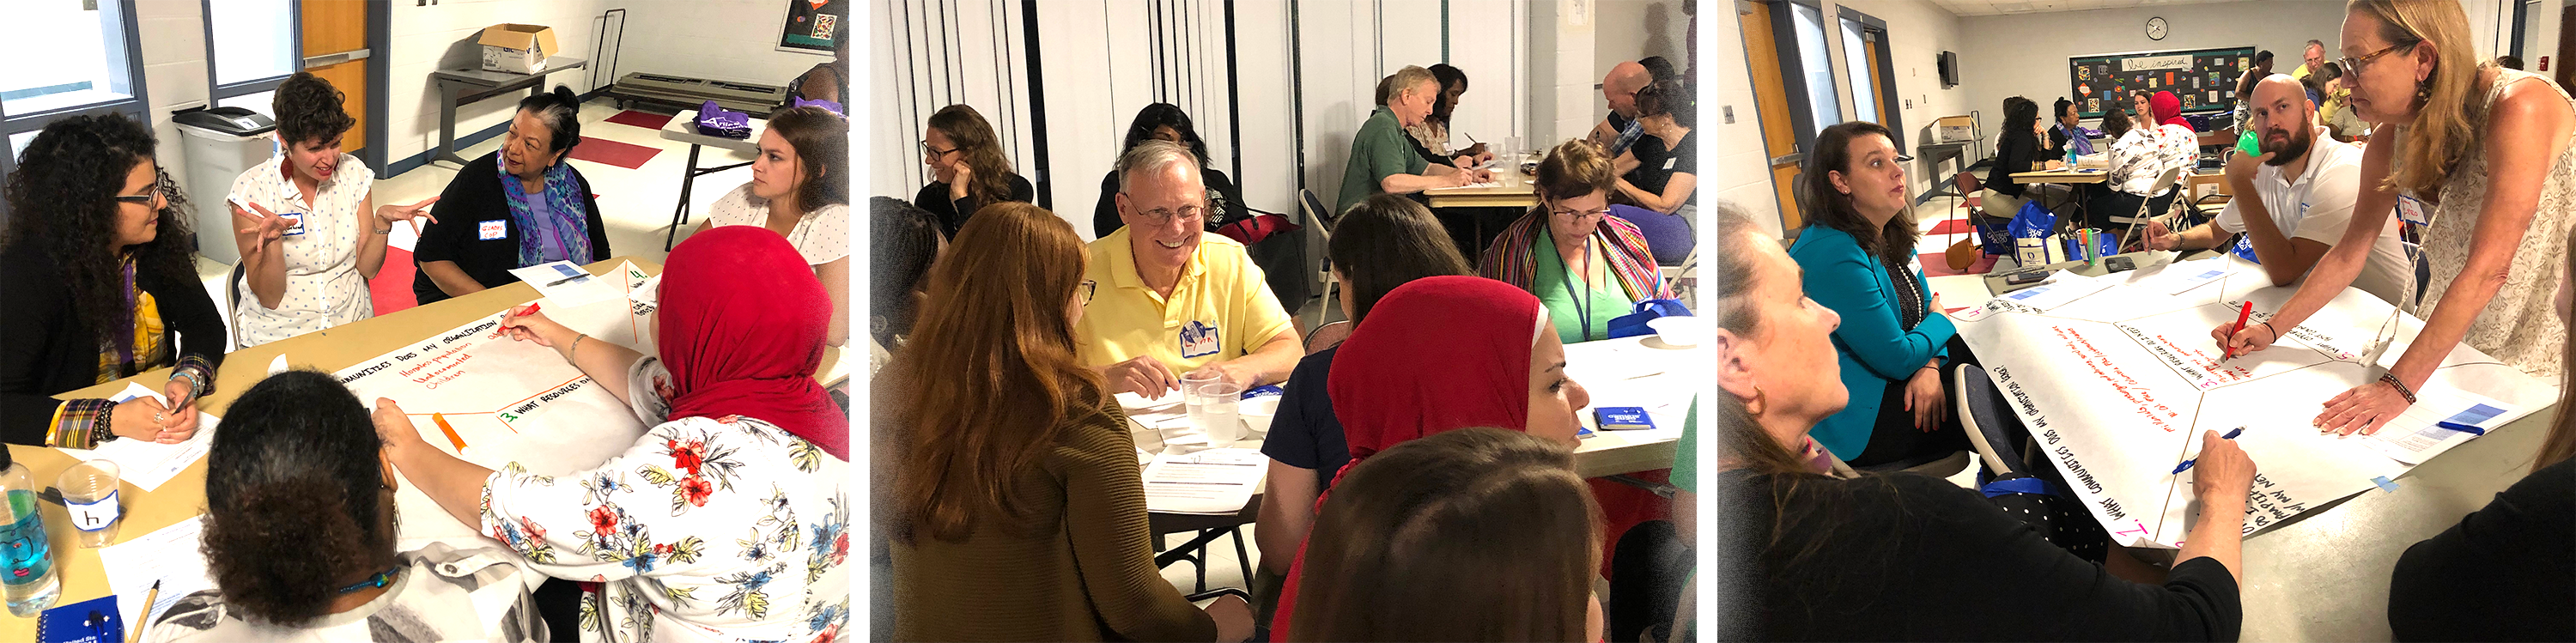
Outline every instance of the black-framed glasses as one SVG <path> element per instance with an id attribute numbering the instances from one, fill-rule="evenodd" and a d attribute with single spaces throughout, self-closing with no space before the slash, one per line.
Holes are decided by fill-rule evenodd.
<path id="1" fill-rule="evenodd" d="M 2341 57 L 2337 59 L 2346 74 L 2358 74 L 2362 65 L 2401 48 L 2410 49 L 2422 41 L 2418 41 L 2389 46 L 2359 57 Z"/>
<path id="2" fill-rule="evenodd" d="M 921 153 L 925 158 L 936 159 L 943 157 L 948 154 L 959 151 L 963 148 L 952 148 L 945 150 L 941 150 L 934 147 L 926 141 L 922 141 L 919 145 Z"/>
<path id="3" fill-rule="evenodd" d="M 1084 280 L 1079 285 L 1077 291 L 1079 297 L 1082 305 L 1086 307 L 1094 299 L 1097 284 L 1096 280 Z"/>
<path id="4" fill-rule="evenodd" d="M 118 202 L 150 206 L 158 195 L 156 188 L 155 193 L 151 193 L 140 195 L 120 195 L 112 196 L 111 199 Z"/>

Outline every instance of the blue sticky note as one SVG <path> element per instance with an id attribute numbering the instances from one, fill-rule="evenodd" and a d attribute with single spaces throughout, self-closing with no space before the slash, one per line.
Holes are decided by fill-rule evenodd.
<path id="1" fill-rule="evenodd" d="M 2393 493 L 2398 489 L 2398 485 L 2394 483 L 2384 476 L 2372 478 L 2372 482 L 2385 492 Z"/>

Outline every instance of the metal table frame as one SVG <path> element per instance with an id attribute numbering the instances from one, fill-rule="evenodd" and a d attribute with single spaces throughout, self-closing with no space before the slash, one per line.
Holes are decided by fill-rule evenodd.
<path id="1" fill-rule="evenodd" d="M 437 147 L 431 151 L 430 162 L 446 161 L 462 166 L 468 161 L 455 152 L 455 114 L 458 106 L 525 88 L 531 97 L 547 92 L 544 80 L 548 74 L 583 68 L 588 62 L 581 59 L 557 56 L 548 58 L 547 67 L 532 74 L 519 74 L 478 70 L 438 70 L 431 74 L 439 93 L 439 139 Z M 481 88 L 468 92 L 469 87 Z"/>

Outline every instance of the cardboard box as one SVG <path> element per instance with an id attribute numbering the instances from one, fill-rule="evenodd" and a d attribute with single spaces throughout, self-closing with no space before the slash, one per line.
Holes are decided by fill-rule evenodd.
<path id="1" fill-rule="evenodd" d="M 560 52 L 552 28 L 540 25 L 506 24 L 488 26 L 480 37 L 482 70 L 527 74 L 531 74 L 545 70 L 548 57 Z"/>
<path id="2" fill-rule="evenodd" d="M 1944 117 L 1937 119 L 1934 126 L 1935 134 L 1939 141 L 1945 143 L 1970 141 L 1975 138 L 1973 117 L 1961 115 Z"/>

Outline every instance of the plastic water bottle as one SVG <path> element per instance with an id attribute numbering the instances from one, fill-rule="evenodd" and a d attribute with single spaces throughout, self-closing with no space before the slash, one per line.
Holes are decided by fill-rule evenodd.
<path id="1" fill-rule="evenodd" d="M 59 596 L 60 586 L 51 557 L 49 541 L 40 510 L 40 501 L 28 470 L 23 464 L 14 463 L 0 472 L 0 494 L 5 494 L 6 515 L 0 515 L 0 595 L 4 595 L 9 612 L 20 617 L 34 617 L 54 604 Z"/>

